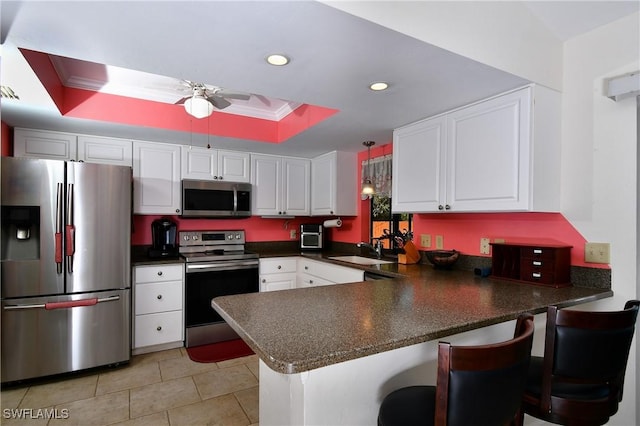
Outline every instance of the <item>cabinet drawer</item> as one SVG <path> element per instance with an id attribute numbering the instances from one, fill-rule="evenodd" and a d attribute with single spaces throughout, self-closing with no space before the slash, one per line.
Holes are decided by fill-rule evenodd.
<path id="1" fill-rule="evenodd" d="M 136 284 L 140 283 L 170 281 L 181 281 L 183 278 L 183 264 L 176 264 L 172 265 L 162 264 L 163 265 L 143 266 L 139 266 L 135 267 L 135 275 L 134 280 Z"/>
<path id="2" fill-rule="evenodd" d="M 156 313 L 183 309 L 182 281 L 170 281 L 168 282 L 138 284 L 135 288 L 135 315 L 152 313 Z"/>
<path id="3" fill-rule="evenodd" d="M 534 266 L 530 264 L 522 265 L 520 278 L 525 281 L 532 282 L 536 282 L 544 284 L 556 284 L 556 278 L 553 267 L 548 267 L 542 268 Z"/>
<path id="4" fill-rule="evenodd" d="M 183 311 L 175 311 L 162 313 L 139 315 L 135 316 L 135 327 L 134 331 L 135 335 L 134 347 L 138 348 L 141 347 L 179 341 L 183 340 Z"/>
<path id="5" fill-rule="evenodd" d="M 360 282 L 364 280 L 364 271 L 358 269 L 333 265 L 322 262 L 313 261 L 305 259 L 300 260 L 300 272 L 304 274 L 309 274 L 336 283 Z"/>
<path id="6" fill-rule="evenodd" d="M 531 247 L 521 247 L 521 257 L 523 258 L 532 259 L 553 260 L 555 256 L 557 249 L 553 248 Z"/>
<path id="7" fill-rule="evenodd" d="M 297 262 L 296 257 L 288 258 L 281 257 L 279 258 L 260 259 L 260 274 L 286 273 L 291 272 L 296 272 Z"/>

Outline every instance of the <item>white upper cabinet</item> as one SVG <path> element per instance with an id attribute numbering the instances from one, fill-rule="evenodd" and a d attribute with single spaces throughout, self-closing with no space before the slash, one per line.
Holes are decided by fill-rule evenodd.
<path id="1" fill-rule="evenodd" d="M 310 183 L 310 160 L 305 159 L 256 154 L 251 154 L 251 160 L 252 210 L 254 215 L 265 216 L 308 216 L 310 211 L 309 191 Z"/>
<path id="2" fill-rule="evenodd" d="M 131 140 L 88 136 L 80 135 L 77 142 L 77 157 L 78 161 L 82 161 L 90 163 L 97 163 L 128 166 L 132 166 L 133 145 Z"/>
<path id="3" fill-rule="evenodd" d="M 14 132 L 14 156 L 19 157 L 27 157 L 68 161 L 81 161 L 92 163 L 132 166 L 132 144 L 130 140 L 82 135 L 78 135 L 59 132 L 23 129 L 17 128 Z"/>
<path id="4" fill-rule="evenodd" d="M 19 157 L 28 157 L 45 159 L 66 160 L 76 160 L 77 142 L 77 136 L 73 134 L 49 131 L 45 131 L 15 128 L 14 131 L 14 156 Z"/>
<path id="5" fill-rule="evenodd" d="M 437 211 L 444 196 L 446 173 L 446 117 L 441 116 L 419 122 L 414 125 L 407 126 L 394 132 L 392 196 L 393 210 L 403 212 Z"/>
<path id="6" fill-rule="evenodd" d="M 134 213 L 141 214 L 180 214 L 181 210 L 180 146 L 168 144 L 134 141 L 133 146 L 134 208 Z"/>
<path id="7" fill-rule="evenodd" d="M 311 215 L 337 216 L 356 216 L 358 199 L 357 154 L 334 151 L 312 159 L 311 190 Z"/>
<path id="8" fill-rule="evenodd" d="M 559 209 L 559 149 L 560 127 L 559 94 L 541 87 L 536 87 L 534 108 L 534 87 L 527 87 L 398 129 L 394 133 L 393 173 L 393 212 L 419 212 L 528 211 L 555 211 Z"/>
<path id="9" fill-rule="evenodd" d="M 216 180 L 223 180 L 237 182 L 250 182 L 250 155 L 249 153 L 193 147 L 182 146 L 181 150 L 182 178 L 187 179 Z"/>

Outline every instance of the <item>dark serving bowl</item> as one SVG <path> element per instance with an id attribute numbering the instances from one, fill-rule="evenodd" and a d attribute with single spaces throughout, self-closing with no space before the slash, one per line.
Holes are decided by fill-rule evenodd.
<path id="1" fill-rule="evenodd" d="M 450 269 L 455 264 L 459 257 L 459 252 L 455 250 L 431 250 L 425 252 L 427 258 L 432 265 L 437 268 L 442 269 Z"/>

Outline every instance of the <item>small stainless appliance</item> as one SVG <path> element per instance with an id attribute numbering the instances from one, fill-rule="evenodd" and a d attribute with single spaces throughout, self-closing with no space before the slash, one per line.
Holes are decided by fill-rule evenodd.
<path id="1" fill-rule="evenodd" d="M 323 231 L 323 225 L 319 224 L 301 224 L 300 231 L 300 248 L 303 250 L 318 250 L 322 249 L 324 244 Z"/>
<path id="2" fill-rule="evenodd" d="M 179 254 L 177 242 L 177 227 L 176 223 L 166 218 L 154 220 L 151 225 L 152 237 L 152 245 L 149 249 L 148 256 L 152 258 L 162 258 L 177 257 Z"/>
<path id="3" fill-rule="evenodd" d="M 130 361 L 131 319 L 130 305 L 131 167 L 8 157 L 1 157 L 1 299 L 1 382 L 11 382 Z"/>
<path id="4" fill-rule="evenodd" d="M 182 217 L 204 218 L 208 217 L 217 218 L 239 218 L 251 216 L 251 183 L 246 183 L 219 181 L 194 180 L 182 179 Z"/>
<path id="5" fill-rule="evenodd" d="M 217 296 L 259 292 L 259 262 L 257 254 L 245 251 L 245 234 L 243 230 L 235 231 L 179 231 L 179 252 L 186 259 L 185 280 L 185 319 L 186 325 L 185 346 L 190 347 L 234 339 L 239 337 L 211 306 L 211 300 Z"/>

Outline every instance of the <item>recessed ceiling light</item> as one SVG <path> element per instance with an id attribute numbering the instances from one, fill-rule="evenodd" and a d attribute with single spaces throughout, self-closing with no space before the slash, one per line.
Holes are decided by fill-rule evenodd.
<path id="1" fill-rule="evenodd" d="M 380 91 L 385 90 L 389 87 L 388 83 L 384 82 L 373 82 L 369 87 L 371 90 L 376 91 Z"/>
<path id="2" fill-rule="evenodd" d="M 289 58 L 281 54 L 271 54 L 273 55 L 269 55 L 266 59 L 269 64 L 276 66 L 281 66 L 285 65 L 289 63 Z"/>

